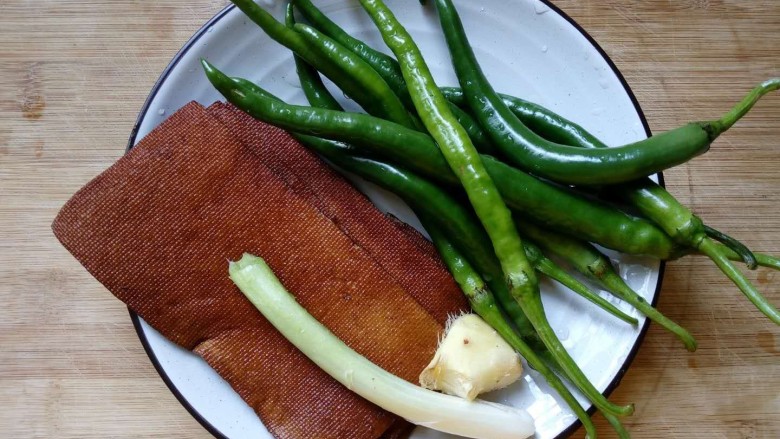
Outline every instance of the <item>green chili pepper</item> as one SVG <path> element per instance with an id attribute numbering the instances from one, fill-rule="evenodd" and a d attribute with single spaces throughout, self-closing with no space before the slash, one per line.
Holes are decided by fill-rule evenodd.
<path id="1" fill-rule="evenodd" d="M 254 117 L 288 130 L 347 142 L 356 148 L 376 154 L 438 182 L 450 185 L 459 183 L 442 156 L 441 152 L 429 136 L 371 116 L 289 105 L 263 96 L 265 92 L 256 85 L 246 81 L 239 85 L 203 60 L 204 69 L 210 81 L 229 101 Z M 630 216 L 612 207 L 579 196 L 566 189 L 539 180 L 488 156 L 482 156 L 482 161 L 510 207 L 531 216 L 534 220 L 567 233 L 624 253 L 649 255 L 662 259 L 671 259 L 682 255 L 681 251 L 666 234 L 648 221 Z"/>
<path id="2" fill-rule="evenodd" d="M 635 143 L 605 150 L 599 149 L 582 149 L 548 141 L 532 131 L 513 115 L 489 83 L 482 72 L 470 46 L 458 14 L 450 0 L 436 0 L 441 25 L 451 53 L 453 64 L 470 108 L 497 148 L 514 163 L 535 174 L 563 183 L 589 185 L 603 185 L 630 181 L 659 172 L 667 168 L 683 163 L 708 150 L 710 143 L 744 114 L 744 107 L 740 105 L 719 120 L 689 124 Z"/>
<path id="3" fill-rule="evenodd" d="M 542 137 L 552 142 L 573 146 L 584 146 L 588 144 L 594 145 L 601 142 L 580 126 L 542 106 L 510 95 L 498 93 L 504 103 L 517 118 L 527 127 Z M 461 88 L 453 87 L 441 87 L 442 92 L 447 99 L 457 106 L 467 108 L 468 104 Z"/>
<path id="4" fill-rule="evenodd" d="M 331 48 L 338 53 L 334 58 L 311 47 L 304 36 L 277 20 L 252 0 L 231 0 L 244 14 L 261 28 L 270 37 L 291 50 L 329 78 L 348 96 L 353 99 L 370 114 L 389 119 L 399 119 L 404 117 L 398 113 L 397 105 L 388 107 L 374 97 L 377 87 L 381 88 L 384 82 L 377 82 L 375 78 L 368 78 L 364 81 L 355 81 L 351 76 L 345 75 L 341 67 L 337 61 L 349 51 L 345 50 L 339 52 L 336 48 Z"/>
<path id="5" fill-rule="evenodd" d="M 606 148 L 606 145 L 579 125 L 539 105 L 509 95 L 500 95 L 506 104 L 519 119 L 536 133 L 549 140 L 576 147 L 591 148 Z M 643 179 L 641 187 L 651 187 L 653 193 L 649 193 L 644 196 L 657 199 L 651 204 L 657 205 L 657 209 L 645 211 L 647 216 L 661 226 L 674 237 L 680 237 L 682 231 L 691 230 L 690 225 L 680 224 L 694 222 L 692 213 L 674 199 L 663 189 L 649 179 Z M 727 235 L 702 224 L 705 235 L 724 243 L 740 255 L 749 268 L 754 269 L 756 265 L 755 257 L 742 243 Z M 449 87 L 441 89 L 449 101 L 462 106 L 465 102 L 461 89 Z M 683 221 L 673 221 L 663 213 L 672 214 L 671 210 L 677 210 L 676 216 Z M 677 241 L 684 245 L 690 245 L 689 237 Z M 625 188 L 617 190 L 625 193 Z"/>
<path id="6" fill-rule="evenodd" d="M 326 108 L 343 112 L 343 108 L 327 89 L 324 84 L 317 70 L 309 64 L 302 58 L 293 52 L 294 61 L 296 66 L 296 71 L 304 94 L 311 105 L 321 108 Z M 288 4 L 286 8 L 285 19 L 286 26 L 291 29 L 294 27 L 295 23 L 294 13 L 292 4 Z"/>
<path id="7" fill-rule="evenodd" d="M 416 125 L 404 106 L 387 84 L 374 70 L 359 57 L 336 42 L 310 26 L 298 23 L 293 27 L 303 38 L 312 50 L 329 59 L 340 71 L 341 75 L 348 78 L 341 83 L 349 81 L 363 84 L 362 88 L 366 91 L 366 96 L 373 100 L 372 106 L 383 109 L 383 118 L 400 124 L 409 128 L 416 129 Z"/>
<path id="8" fill-rule="evenodd" d="M 741 243 L 725 234 L 703 224 L 697 216 L 673 197 L 668 191 L 648 178 L 645 178 L 620 185 L 612 186 L 609 190 L 628 202 L 646 217 L 658 225 L 681 246 L 704 253 L 734 282 L 753 304 L 775 323 L 780 324 L 780 313 L 757 290 L 728 260 L 729 256 L 718 246 L 712 245 L 711 238 L 720 241 L 737 254 L 750 268 L 754 268 L 758 263 L 754 254 Z M 511 102 L 516 112 L 533 121 L 547 135 L 554 135 L 569 142 L 571 146 L 585 148 L 608 148 L 605 144 L 581 127 L 540 106 L 532 104 L 517 98 L 503 97 L 505 101 Z M 725 117 L 729 126 L 743 115 L 765 94 L 780 88 L 780 79 L 767 80 L 752 90 L 739 106 Z M 449 89 L 445 92 L 456 104 L 463 97 L 456 89 Z"/>
<path id="9" fill-rule="evenodd" d="M 292 3 L 313 26 L 359 56 L 379 74 L 395 92 L 398 97 L 402 100 L 409 110 L 414 110 L 414 105 L 409 94 L 400 66 L 395 59 L 388 55 L 373 49 L 363 42 L 353 37 L 326 16 L 309 0 L 292 0 Z"/>

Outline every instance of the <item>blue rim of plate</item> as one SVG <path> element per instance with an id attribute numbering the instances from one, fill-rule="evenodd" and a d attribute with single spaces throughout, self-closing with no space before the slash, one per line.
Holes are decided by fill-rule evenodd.
<path id="1" fill-rule="evenodd" d="M 236 6 L 231 4 L 227 6 L 204 24 L 182 47 L 163 71 L 152 88 L 140 111 L 134 126 L 131 131 L 126 151 L 130 150 L 134 146 L 139 129 L 149 109 L 150 104 L 156 96 L 161 86 L 181 59 L 202 36 L 207 33 L 208 29 L 230 12 Z M 131 320 L 143 347 L 154 367 L 168 388 L 187 411 L 210 433 L 217 439 L 229 439 L 208 421 L 194 408 L 173 383 L 165 371 L 150 345 L 138 315 L 134 311 L 129 310 Z M 610 57 L 588 32 L 573 19 L 549 0 L 539 0 L 572 25 L 599 53 L 619 80 L 624 90 L 629 97 L 641 121 L 646 136 L 651 137 L 651 131 L 642 109 L 634 93 L 624 77 Z M 646 318 L 637 339 L 623 364 L 614 378 L 607 387 L 603 393 L 607 397 L 617 388 L 628 369 L 633 362 L 643 342 L 650 325 L 650 320 Z M 659 299 L 666 265 L 664 261 L 660 261 L 658 280 L 651 305 L 656 306 Z M 554 439 L 563 439 L 569 437 L 582 425 L 581 421 L 577 420 Z M 657 173 L 660 186 L 665 187 L 663 173 Z M 589 415 L 593 415 L 597 407 L 592 405 L 587 411 Z"/>

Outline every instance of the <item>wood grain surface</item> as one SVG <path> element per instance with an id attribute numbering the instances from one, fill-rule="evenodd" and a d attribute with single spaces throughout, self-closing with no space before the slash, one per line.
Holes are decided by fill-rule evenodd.
<path id="1" fill-rule="evenodd" d="M 55 1 L 3 0 L 0 4 L 0 350 L 0 436 L 12 438 L 94 438 L 117 437 L 204 438 L 211 437 L 174 398 L 155 371 L 140 344 L 124 306 L 104 290 L 55 240 L 49 226 L 58 209 L 77 189 L 120 157 L 137 113 L 160 72 L 187 39 L 228 2 L 221 0 L 174 2 L 84 0 Z M 635 401 L 637 414 L 625 421 L 635 438 L 780 438 L 780 330 L 757 312 L 707 260 L 688 258 L 668 264 L 659 309 L 691 330 L 701 344 L 696 354 L 687 353 L 667 334 L 652 325 L 638 356 L 613 397 L 616 402 Z M 718 115 L 755 83 L 780 73 L 780 1 L 665 0 L 562 0 L 554 2 L 588 31 L 613 59 L 635 92 L 654 131 L 662 131 L 688 121 Z M 765 99 L 746 120 L 718 141 L 707 155 L 666 173 L 668 188 L 713 226 L 731 232 L 756 250 L 780 254 L 780 94 Z M 780 275 L 761 268 L 750 276 L 775 304 L 780 304 Z M 599 428 L 610 438 L 608 426 L 599 418 Z"/>

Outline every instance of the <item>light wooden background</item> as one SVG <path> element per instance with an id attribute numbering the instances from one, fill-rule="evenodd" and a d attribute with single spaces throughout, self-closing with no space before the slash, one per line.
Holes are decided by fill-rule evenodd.
<path id="1" fill-rule="evenodd" d="M 83 0 L 1 0 L 0 5 L 0 433 L 8 438 L 210 437 L 171 395 L 143 352 L 124 307 L 87 274 L 54 239 L 49 226 L 59 207 L 82 185 L 121 156 L 138 111 L 161 70 L 193 32 L 227 3 L 223 0 L 193 0 L 182 2 Z M 690 258 L 668 265 L 660 309 L 692 331 L 701 343 L 698 353 L 688 354 L 669 336 L 654 326 L 613 399 L 636 402 L 637 413 L 626 422 L 637 438 L 780 438 L 780 330 L 765 319 L 705 260 Z M 780 1 L 665 0 L 651 1 L 607 0 L 563 0 L 555 2 L 596 38 L 619 67 L 637 95 L 654 131 L 719 114 L 756 82 L 780 74 Z M 766 99 L 742 124 L 719 140 L 709 154 L 666 174 L 670 190 L 713 225 L 731 232 L 757 250 L 780 254 L 780 94 Z M 780 304 L 780 276 L 762 269 L 751 276 L 775 304 Z"/>

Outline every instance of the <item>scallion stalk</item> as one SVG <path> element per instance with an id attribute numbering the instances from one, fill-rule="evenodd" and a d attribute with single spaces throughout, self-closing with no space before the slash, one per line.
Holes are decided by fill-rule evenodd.
<path id="1" fill-rule="evenodd" d="M 347 346 L 307 312 L 284 287 L 263 260 L 256 256 L 245 254 L 239 262 L 230 262 L 229 271 L 230 277 L 243 293 L 264 316 L 294 345 L 328 374 L 357 394 L 384 409 L 402 417 L 412 423 L 444 432 L 472 438 L 518 439 L 530 436 L 534 431 L 533 419 L 523 410 L 485 401 L 470 401 L 424 389 L 395 376 L 374 364 Z"/>

